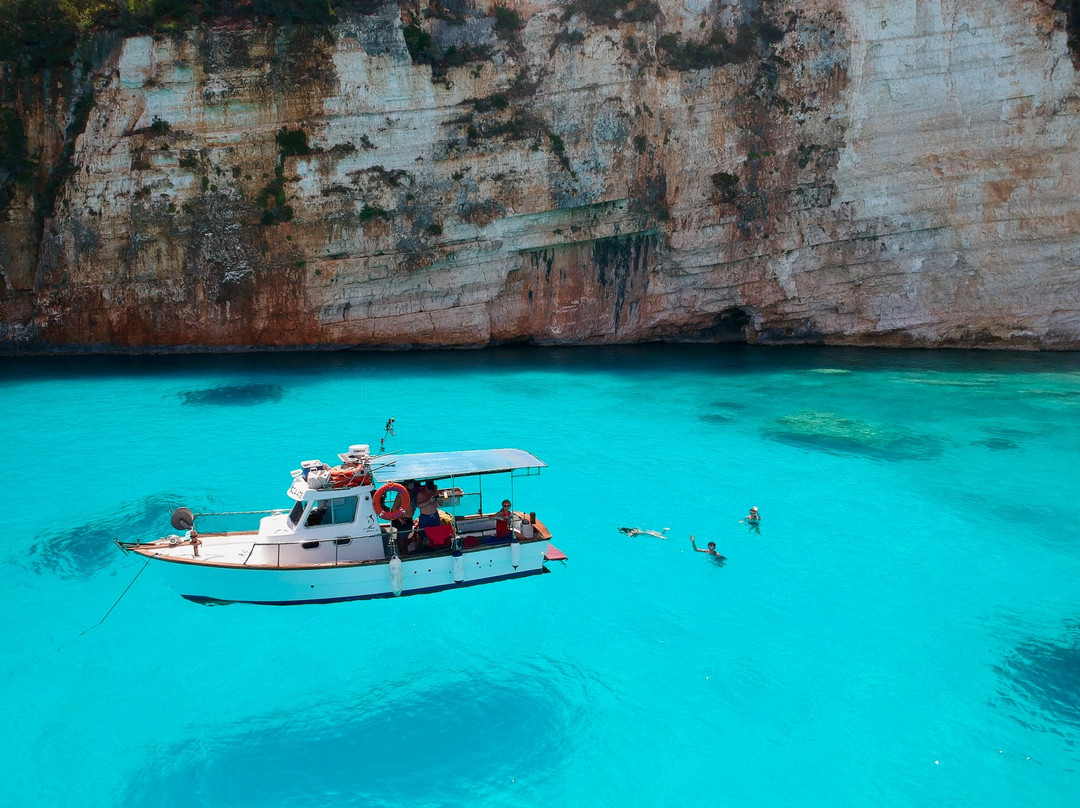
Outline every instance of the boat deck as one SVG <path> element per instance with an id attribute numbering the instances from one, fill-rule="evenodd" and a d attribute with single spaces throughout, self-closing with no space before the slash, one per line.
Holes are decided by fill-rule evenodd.
<path id="1" fill-rule="evenodd" d="M 383 524 L 380 536 L 360 537 L 356 539 L 324 539 L 313 543 L 334 549 L 334 558 L 323 560 L 308 560 L 284 563 L 279 560 L 269 563 L 253 558 L 256 549 L 283 548 L 294 551 L 311 542 L 260 540 L 256 531 L 199 534 L 198 555 L 195 546 L 191 540 L 165 541 L 121 546 L 140 555 L 195 565 L 282 569 L 302 569 L 367 565 L 388 563 L 389 557 L 383 555 L 375 558 L 351 559 L 338 557 L 337 544 L 360 540 L 377 541 L 386 548 L 391 536 L 391 528 Z M 411 553 L 402 551 L 398 553 L 404 562 L 448 556 L 454 551 L 448 542 L 445 547 L 434 550 L 426 549 Z M 494 536 L 465 536 L 480 539 L 478 544 L 462 547 L 462 553 L 469 554 L 511 545 L 509 540 L 494 540 Z M 550 541 L 551 535 L 541 522 L 533 524 L 534 532 L 532 538 L 518 537 L 520 544 L 530 544 Z"/>

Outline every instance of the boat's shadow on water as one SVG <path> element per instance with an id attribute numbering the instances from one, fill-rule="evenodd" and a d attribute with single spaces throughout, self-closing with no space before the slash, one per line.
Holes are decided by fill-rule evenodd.
<path id="1" fill-rule="evenodd" d="M 437 805 L 481 803 L 491 794 L 504 792 L 517 779 L 539 780 L 535 761 L 536 749 L 546 749 L 555 759 L 546 761 L 552 777 L 560 770 L 558 758 L 574 721 L 569 708 L 549 695 L 558 688 L 542 676 L 510 677 L 507 673 L 478 674 L 439 684 L 402 681 L 359 697 L 327 694 L 305 709 L 272 713 L 217 734 L 212 731 L 148 756 L 121 803 L 128 806 L 230 806 L 234 808 L 279 805 L 332 806 Z"/>
<path id="2" fill-rule="evenodd" d="M 119 563 L 123 558 L 113 540 L 131 542 L 151 540 L 170 532 L 169 515 L 179 502 L 179 497 L 160 495 L 145 498 L 102 518 L 61 531 L 42 535 L 18 561 L 11 562 L 28 568 L 35 573 L 69 579 L 88 579 L 115 563 Z"/>

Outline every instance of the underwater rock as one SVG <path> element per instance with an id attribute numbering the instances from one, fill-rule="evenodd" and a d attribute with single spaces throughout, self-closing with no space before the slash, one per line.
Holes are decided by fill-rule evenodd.
<path id="1" fill-rule="evenodd" d="M 43 536 L 40 541 L 31 547 L 27 555 L 30 569 L 41 574 L 50 574 L 67 579 L 88 579 L 123 557 L 113 541 L 145 541 L 155 539 L 170 532 L 168 518 L 172 508 L 178 503 L 176 498 L 150 497 L 102 518 L 64 531 Z"/>
<path id="2" fill-rule="evenodd" d="M 747 405 L 742 403 L 729 401 L 715 401 L 708 404 L 712 408 L 736 411 L 742 411 L 748 409 Z"/>
<path id="3" fill-rule="evenodd" d="M 1020 446 L 1015 442 L 1006 438 L 994 437 L 973 441 L 972 445 L 982 446 L 996 451 L 1007 450 L 1016 450 Z"/>
<path id="4" fill-rule="evenodd" d="M 202 406 L 250 406 L 282 400 L 284 394 L 283 387 L 275 384 L 250 384 L 246 385 L 227 385 L 183 392 L 184 404 Z"/>
<path id="5" fill-rule="evenodd" d="M 886 425 L 846 417 L 832 412 L 806 411 L 778 418 L 764 428 L 762 433 L 768 438 L 798 446 L 843 454 L 858 454 L 878 459 L 916 459 L 940 453 L 940 442 L 931 437 L 911 433 Z"/>
<path id="6" fill-rule="evenodd" d="M 731 422 L 733 420 L 731 416 L 720 414 L 704 414 L 699 416 L 699 420 L 707 423 L 722 424 Z"/>

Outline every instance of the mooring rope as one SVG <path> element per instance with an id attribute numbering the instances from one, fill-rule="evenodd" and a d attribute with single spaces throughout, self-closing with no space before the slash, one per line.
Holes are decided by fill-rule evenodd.
<path id="1" fill-rule="evenodd" d="M 152 559 L 154 557 L 147 557 L 146 561 L 135 576 L 112 606 L 98 623 L 86 629 L 78 635 L 70 640 L 56 650 L 61 650 L 104 622 L 127 593 Z"/>

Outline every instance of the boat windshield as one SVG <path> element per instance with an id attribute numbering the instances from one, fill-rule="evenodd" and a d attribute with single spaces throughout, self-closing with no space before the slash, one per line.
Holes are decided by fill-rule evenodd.
<path id="1" fill-rule="evenodd" d="M 310 527 L 329 525 L 349 524 L 355 521 L 358 500 L 357 496 L 348 497 L 317 501 L 308 516 L 305 526 Z"/>
<path id="2" fill-rule="evenodd" d="M 300 518 L 302 515 L 306 504 L 302 501 L 297 501 L 294 505 L 288 517 L 288 522 L 291 527 L 295 528 L 299 523 Z"/>

